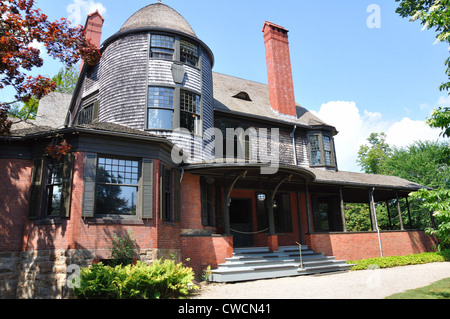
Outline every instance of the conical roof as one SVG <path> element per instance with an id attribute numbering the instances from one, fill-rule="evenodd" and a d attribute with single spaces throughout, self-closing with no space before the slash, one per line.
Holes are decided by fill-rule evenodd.
<path id="1" fill-rule="evenodd" d="M 157 3 L 146 6 L 135 13 L 125 22 L 120 31 L 126 31 L 134 29 L 149 28 L 156 28 L 172 30 L 190 35 L 196 38 L 196 35 L 189 23 L 176 11 L 167 5 L 160 3 Z"/>

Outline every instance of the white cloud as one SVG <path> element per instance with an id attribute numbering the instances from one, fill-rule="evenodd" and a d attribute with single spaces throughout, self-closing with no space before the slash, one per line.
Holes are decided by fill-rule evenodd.
<path id="1" fill-rule="evenodd" d="M 389 145 L 400 147 L 407 146 L 415 141 L 436 140 L 439 136 L 439 130 L 430 128 L 424 121 L 414 121 L 406 117 L 397 122 L 392 122 L 384 121 L 382 113 L 376 112 L 370 112 L 365 110 L 361 113 L 355 102 L 341 101 L 331 101 L 321 106 L 319 112 L 312 112 L 328 124 L 335 126 L 339 133 L 335 138 L 336 149 L 336 153 L 339 169 L 346 171 L 360 171 L 360 167 L 356 163 L 357 156 L 360 146 L 367 143 L 367 139 L 371 133 L 376 133 L 385 132 L 387 136 L 386 140 Z"/>
<path id="2" fill-rule="evenodd" d="M 437 106 L 449 106 L 450 104 L 450 96 L 441 96 L 438 101 L 437 104 Z"/>
<path id="3" fill-rule="evenodd" d="M 86 19 L 87 15 L 98 10 L 100 14 L 104 16 L 106 12 L 105 6 L 100 2 L 95 2 L 92 0 L 73 0 L 73 2 L 67 6 L 66 10 L 69 15 L 68 20 L 74 25 L 78 25 L 84 23 L 85 19 Z"/>

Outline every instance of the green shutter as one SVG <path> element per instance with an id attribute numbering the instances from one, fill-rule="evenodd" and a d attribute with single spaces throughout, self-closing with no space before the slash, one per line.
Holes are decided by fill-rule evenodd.
<path id="1" fill-rule="evenodd" d="M 175 168 L 174 173 L 174 206 L 175 222 L 180 222 L 181 220 L 180 200 L 181 176 L 181 172 Z"/>
<path id="2" fill-rule="evenodd" d="M 35 219 L 39 217 L 42 189 L 42 180 L 43 176 L 44 160 L 43 158 L 33 159 L 32 181 L 30 191 L 30 196 L 28 216 L 31 219 Z"/>
<path id="3" fill-rule="evenodd" d="M 94 217 L 95 195 L 96 172 L 97 168 L 97 154 L 90 153 L 86 153 L 85 157 L 84 178 L 83 203 L 82 217 Z"/>
<path id="4" fill-rule="evenodd" d="M 61 211 L 61 217 L 68 218 L 70 217 L 71 197 L 72 186 L 73 166 L 73 161 L 74 157 L 73 154 L 69 154 L 64 157 L 63 175 L 62 196 L 61 200 L 62 204 Z"/>
<path id="5" fill-rule="evenodd" d="M 142 219 L 149 219 L 153 218 L 153 160 L 149 159 L 143 159 L 142 168 L 142 193 L 141 191 L 142 197 Z"/>

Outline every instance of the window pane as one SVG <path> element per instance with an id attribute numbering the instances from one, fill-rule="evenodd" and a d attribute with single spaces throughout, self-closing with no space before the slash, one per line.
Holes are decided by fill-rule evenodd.
<path id="1" fill-rule="evenodd" d="M 173 111 L 169 110 L 149 109 L 148 110 L 148 128 L 151 129 L 161 129 L 172 130 L 173 128 Z"/>
<path id="2" fill-rule="evenodd" d="M 200 96 L 196 94 L 189 92 L 185 91 L 181 91 L 181 101 L 180 106 L 181 110 L 199 115 L 200 113 Z"/>
<path id="3" fill-rule="evenodd" d="M 136 216 L 137 188 L 137 187 L 120 186 L 108 185 L 96 185 L 96 214 L 102 215 L 106 214 L 121 215 L 129 215 Z"/>
<path id="4" fill-rule="evenodd" d="M 54 215 L 60 215 L 61 211 L 61 201 L 62 187 L 61 185 L 58 185 L 54 186 L 48 186 L 47 191 L 47 201 L 48 199 L 47 208 L 47 215 L 51 216 Z"/>
<path id="5" fill-rule="evenodd" d="M 133 185 L 137 185 L 139 180 L 139 176 L 137 167 L 138 163 L 137 161 L 133 161 L 117 159 L 113 159 L 99 158 L 97 173 L 97 182 L 101 183 L 122 184 Z"/>
<path id="6" fill-rule="evenodd" d="M 173 88 L 157 87 L 149 87 L 148 92 L 148 107 L 151 108 L 164 108 L 173 109 L 174 101 L 173 103 L 174 90 Z"/>
<path id="7" fill-rule="evenodd" d="M 162 35 L 152 35 L 151 40 L 151 46 L 154 47 L 165 48 L 169 49 L 173 49 L 174 47 L 174 41 L 175 41 L 173 37 L 166 36 Z"/>
<path id="8" fill-rule="evenodd" d="M 331 141 L 330 137 L 326 136 L 323 137 L 324 149 L 326 151 L 331 151 Z"/>
<path id="9" fill-rule="evenodd" d="M 180 46 L 181 52 L 180 56 L 181 62 L 184 62 L 194 66 L 196 66 L 198 62 L 198 58 L 199 54 L 198 51 L 198 46 L 183 40 L 180 40 Z"/>
<path id="10" fill-rule="evenodd" d="M 198 118 L 198 116 L 194 115 L 194 114 L 181 111 L 180 116 L 180 127 L 188 129 L 191 133 L 195 133 L 196 131 L 196 122 Z"/>
<path id="11" fill-rule="evenodd" d="M 321 153 L 320 149 L 319 138 L 317 135 L 314 135 L 309 137 L 310 150 L 311 154 L 311 163 L 313 166 L 316 165 L 320 165 L 321 163 Z"/>

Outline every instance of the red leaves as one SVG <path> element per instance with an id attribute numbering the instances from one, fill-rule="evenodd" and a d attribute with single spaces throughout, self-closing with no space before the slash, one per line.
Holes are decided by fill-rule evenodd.
<path id="1" fill-rule="evenodd" d="M 64 18 L 58 21 L 49 22 L 46 15 L 42 13 L 40 9 L 33 8 L 35 0 L 0 0 L 0 89 L 9 86 L 14 87 L 16 101 L 26 102 L 33 96 L 39 99 L 55 89 L 55 84 L 47 78 L 40 76 L 27 76 L 25 72 L 44 65 L 40 54 L 40 50 L 32 47 L 32 43 L 40 43 L 44 45 L 49 55 L 67 65 L 72 66 L 82 58 L 91 65 L 97 64 L 101 56 L 100 51 L 86 39 L 84 29 L 80 26 L 74 28 L 70 27 L 69 22 Z M 4 119 L 0 116 L 0 135 L 3 130 L 9 131 L 8 126 Z M 4 102 L 1 109 L 8 109 Z"/>
<path id="2" fill-rule="evenodd" d="M 64 140 L 58 145 L 59 144 L 53 145 L 51 145 L 46 148 L 45 153 L 49 156 L 54 159 L 61 160 L 63 156 L 67 155 L 70 151 L 72 147 L 72 146 L 67 143 L 68 142 Z"/>

